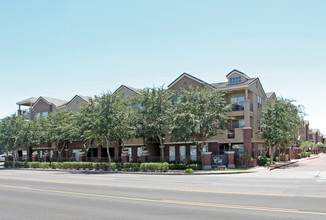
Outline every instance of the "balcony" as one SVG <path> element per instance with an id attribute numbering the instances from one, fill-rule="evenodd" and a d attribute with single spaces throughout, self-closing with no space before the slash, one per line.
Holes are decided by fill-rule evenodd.
<path id="1" fill-rule="evenodd" d="M 24 109 L 22 110 L 18 110 L 18 115 L 29 116 L 30 114 L 30 109 Z"/>
<path id="2" fill-rule="evenodd" d="M 241 103 L 236 103 L 232 104 L 232 111 L 244 111 L 245 107 L 244 108 L 245 104 L 243 102 Z M 253 107 L 253 102 L 250 102 L 249 105 L 250 112 L 254 112 Z"/>
<path id="3" fill-rule="evenodd" d="M 233 130 L 229 130 L 228 133 L 227 137 L 229 138 L 227 139 L 234 139 L 235 137 L 235 131 Z"/>
<path id="4" fill-rule="evenodd" d="M 232 104 L 232 111 L 244 111 L 244 106 L 242 105 L 236 104 Z"/>

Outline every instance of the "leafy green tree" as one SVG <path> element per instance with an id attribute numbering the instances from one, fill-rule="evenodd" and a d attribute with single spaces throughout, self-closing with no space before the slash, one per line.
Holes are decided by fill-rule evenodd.
<path id="1" fill-rule="evenodd" d="M 27 122 L 23 116 L 19 116 L 13 115 L 5 118 L 1 120 L 0 125 L 0 145 L 4 146 L 7 152 L 12 152 L 13 158 L 13 167 L 15 167 L 15 163 L 17 151 L 18 147 L 22 146 L 24 143 Z"/>
<path id="2" fill-rule="evenodd" d="M 130 109 L 128 109 L 128 100 L 123 98 L 119 95 L 108 92 L 99 97 L 96 97 L 96 103 L 97 101 L 96 110 L 97 118 L 96 122 L 95 131 L 99 141 L 106 146 L 108 155 L 109 163 L 109 169 L 111 172 L 111 163 L 112 161 L 109 149 L 110 145 L 114 143 L 121 143 L 124 139 L 129 137 L 132 129 L 130 126 L 130 121 L 131 115 Z"/>
<path id="3" fill-rule="evenodd" d="M 175 94 L 172 90 L 164 90 L 163 87 L 157 88 L 153 87 L 144 89 L 139 96 L 135 97 L 135 104 L 138 105 L 136 117 L 137 137 L 143 137 L 145 143 L 150 140 L 158 140 L 160 144 L 159 146 L 161 150 L 161 161 L 164 161 L 164 142 L 165 138 L 170 132 L 172 128 L 173 110 L 172 99 Z"/>
<path id="4" fill-rule="evenodd" d="M 273 148 L 283 149 L 291 144 L 296 142 L 298 134 L 298 130 L 303 126 L 302 117 L 303 114 L 298 107 L 293 104 L 293 101 L 281 98 L 282 99 L 276 99 L 268 102 L 266 107 L 262 109 L 262 116 L 260 122 L 261 127 L 262 131 L 262 138 L 266 140 L 267 146 L 271 147 L 271 160 L 273 160 Z"/>
<path id="5" fill-rule="evenodd" d="M 93 144 L 97 143 L 98 137 L 97 133 L 96 132 L 96 125 L 97 115 L 95 103 L 93 99 L 90 99 L 89 103 L 86 104 L 78 110 L 75 114 L 74 120 L 73 121 L 74 125 L 73 125 L 76 130 L 74 139 L 76 141 L 80 141 L 82 142 L 84 151 L 87 153 L 92 144 Z"/>
<path id="6" fill-rule="evenodd" d="M 49 142 L 53 144 L 58 152 L 59 159 L 61 162 L 62 158 L 62 151 L 68 147 L 68 145 L 69 141 L 70 143 L 75 139 L 77 130 L 75 126 L 74 125 L 74 120 L 75 114 L 74 112 L 66 111 L 59 111 L 54 113 L 50 113 L 48 116 L 41 119 L 41 125 L 45 131 L 44 140 Z"/>
<path id="7" fill-rule="evenodd" d="M 231 105 L 227 104 L 225 98 L 225 93 L 207 88 L 202 88 L 204 89 L 190 87 L 188 90 L 184 89 L 181 91 L 179 100 L 174 103 L 173 123 L 172 132 L 172 137 L 180 141 L 192 140 L 201 151 L 204 146 L 206 140 L 211 137 L 218 135 L 220 129 L 225 129 L 225 125 L 228 119 L 227 114 L 231 109 Z"/>
<path id="8" fill-rule="evenodd" d="M 311 150 L 309 149 L 312 149 L 316 148 L 316 145 L 313 143 L 308 141 L 306 141 L 304 142 L 300 145 L 300 147 L 304 152 Z"/>

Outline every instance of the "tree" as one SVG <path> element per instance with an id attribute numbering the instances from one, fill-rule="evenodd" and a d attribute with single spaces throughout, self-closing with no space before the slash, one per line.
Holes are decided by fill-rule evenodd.
<path id="1" fill-rule="evenodd" d="M 137 137 L 143 137 L 144 142 L 147 142 L 149 140 L 158 140 L 160 144 L 159 146 L 161 150 L 161 161 L 164 161 L 164 142 L 165 138 L 170 132 L 172 128 L 173 111 L 172 98 L 175 95 L 173 91 L 169 90 L 164 90 L 163 87 L 158 88 L 152 87 L 154 88 L 147 88 L 142 91 L 140 95 L 135 97 L 135 104 L 139 106 L 137 109 L 137 117 L 136 121 L 137 131 Z"/>
<path id="2" fill-rule="evenodd" d="M 302 121 L 302 116 L 303 114 L 298 107 L 293 104 L 293 101 L 281 98 L 268 102 L 266 107 L 262 109 L 262 116 L 260 122 L 262 133 L 262 138 L 266 140 L 267 146 L 271 147 L 271 160 L 273 160 L 273 148 L 282 149 L 284 153 L 284 148 L 292 143 L 296 143 L 298 133 L 296 132 L 303 126 Z"/>
<path id="3" fill-rule="evenodd" d="M 1 120 L 0 127 L 0 145 L 4 146 L 7 152 L 12 152 L 13 158 L 13 167 L 15 167 L 15 162 L 17 150 L 24 142 L 24 139 L 26 130 L 26 126 L 27 122 L 23 116 L 19 116 L 13 115 L 5 118 Z"/>
<path id="4" fill-rule="evenodd" d="M 77 141 L 81 141 L 83 146 L 84 151 L 87 153 L 92 144 L 96 143 L 98 139 L 97 133 L 95 132 L 96 130 L 96 125 L 97 115 L 95 103 L 93 99 L 90 99 L 89 102 L 79 109 L 76 113 L 73 121 L 73 125 L 76 130 L 74 140 Z"/>
<path id="5" fill-rule="evenodd" d="M 128 138 L 132 129 L 130 126 L 130 110 L 128 110 L 128 101 L 117 94 L 113 94 L 109 92 L 95 98 L 97 103 L 96 108 L 97 119 L 96 121 L 95 132 L 97 135 L 100 142 L 106 145 L 108 155 L 109 163 L 109 169 L 111 172 L 111 161 L 112 161 L 109 149 L 110 144 L 122 142 L 124 138 Z"/>
<path id="6" fill-rule="evenodd" d="M 39 145 L 41 142 L 42 144 L 42 139 L 44 136 L 44 132 L 45 132 L 42 128 L 41 130 L 40 122 L 39 118 L 37 118 L 33 120 L 26 121 L 26 126 L 24 126 L 23 136 L 23 140 L 24 146 L 31 147 L 33 147 Z"/>
<path id="7" fill-rule="evenodd" d="M 316 148 L 316 145 L 313 143 L 308 141 L 304 141 L 306 142 L 301 143 L 300 148 L 305 152 L 310 150 Z"/>
<path id="8" fill-rule="evenodd" d="M 180 99 L 174 104 L 175 106 L 173 116 L 173 121 L 172 136 L 180 141 L 192 140 L 201 151 L 204 146 L 205 142 L 208 138 L 218 135 L 220 129 L 225 129 L 225 125 L 228 119 L 227 114 L 231 109 L 231 105 L 227 104 L 225 98 L 225 93 L 207 88 L 202 88 L 204 89 L 190 87 L 189 90 L 183 89 L 180 94 Z"/>
<path id="9" fill-rule="evenodd" d="M 74 120 L 75 114 L 74 112 L 66 111 L 59 111 L 54 113 L 50 113 L 47 117 L 41 118 L 40 119 L 41 126 L 44 127 L 45 133 L 44 140 L 49 141 L 52 145 L 53 143 L 55 147 L 58 152 L 59 159 L 60 161 L 62 160 L 61 155 L 63 150 L 67 148 L 69 142 L 72 142 L 76 136 L 76 132 L 77 132 L 76 128 L 74 125 Z"/>

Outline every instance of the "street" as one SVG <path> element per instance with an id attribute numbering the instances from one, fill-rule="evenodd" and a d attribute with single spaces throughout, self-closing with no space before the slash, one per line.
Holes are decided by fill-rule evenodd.
<path id="1" fill-rule="evenodd" d="M 326 155 L 321 155 L 318 159 L 303 161 L 288 167 L 271 171 L 264 168 L 259 168 L 256 173 L 215 175 L 149 175 L 127 174 L 93 174 L 89 172 L 76 172 L 0 169 L 0 209 L 0 219 L 139 219 L 276 219 L 326 219 Z"/>

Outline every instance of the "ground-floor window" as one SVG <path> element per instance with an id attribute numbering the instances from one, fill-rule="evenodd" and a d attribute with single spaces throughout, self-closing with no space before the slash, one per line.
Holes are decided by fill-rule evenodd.
<path id="1" fill-rule="evenodd" d="M 169 161 L 175 161 L 175 146 L 170 146 L 169 149 Z"/>
<path id="2" fill-rule="evenodd" d="M 242 144 L 236 144 L 232 145 L 232 150 L 235 151 L 235 157 L 238 159 L 240 159 L 241 155 L 243 155 L 244 151 L 244 145 Z"/>
<path id="3" fill-rule="evenodd" d="M 73 161 L 77 161 L 78 162 L 79 161 L 80 151 L 82 150 L 78 149 L 73 149 L 72 156 Z"/>
<path id="4" fill-rule="evenodd" d="M 190 146 L 190 160 L 193 161 L 197 161 L 197 147 L 195 146 Z"/>
<path id="5" fill-rule="evenodd" d="M 129 161 L 133 160 L 132 159 L 132 149 L 130 146 L 129 148 L 125 148 L 126 151 L 128 151 L 129 157 Z"/>
<path id="6" fill-rule="evenodd" d="M 137 147 L 137 158 L 139 162 L 141 160 L 142 152 L 142 147 Z"/>
<path id="7" fill-rule="evenodd" d="M 185 146 L 181 146 L 179 147 L 180 161 L 184 162 L 186 159 L 186 147 Z"/>

